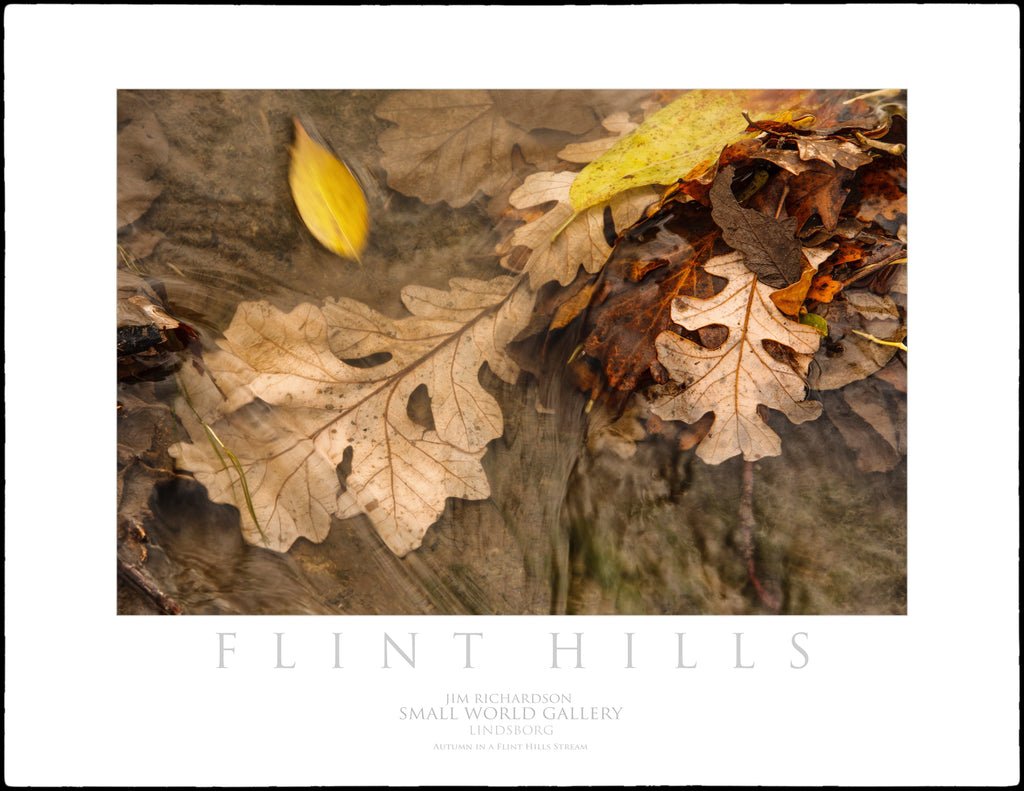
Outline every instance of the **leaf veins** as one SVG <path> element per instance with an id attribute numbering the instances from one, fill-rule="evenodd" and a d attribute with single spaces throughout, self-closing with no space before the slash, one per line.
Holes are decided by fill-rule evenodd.
<path id="1" fill-rule="evenodd" d="M 674 379 L 686 388 L 656 402 L 651 409 L 662 418 L 694 423 L 709 411 L 715 414 L 714 426 L 698 447 L 697 453 L 707 464 L 717 464 L 740 453 L 749 461 L 781 453 L 781 440 L 761 418 L 758 408 L 760 404 L 783 412 L 792 421 L 798 423 L 818 417 L 822 406 L 816 401 L 805 401 L 807 369 L 820 340 L 817 330 L 787 319 L 770 300 L 771 290 L 744 266 L 742 254 L 715 257 L 704 266 L 708 272 L 729 279 L 726 288 L 709 300 L 680 297 L 673 304 L 672 318 L 690 331 L 711 324 L 725 325 L 729 331 L 728 340 L 716 349 L 707 349 L 672 333 L 664 333 L 657 338 L 658 358 Z"/>
<path id="2" fill-rule="evenodd" d="M 742 208 L 730 190 L 735 168 L 728 166 L 721 169 L 714 181 L 710 193 L 713 220 L 722 228 L 723 238 L 732 248 L 745 254 L 745 265 L 764 283 L 774 288 L 782 288 L 800 280 L 801 266 L 800 244 L 795 236 L 796 221 L 790 218 L 780 221 L 755 210 Z"/>
<path id="3" fill-rule="evenodd" d="M 504 380 L 513 382 L 519 370 L 503 350 L 531 305 L 532 295 L 504 276 L 487 281 L 454 278 L 448 291 L 409 286 L 402 297 L 413 316 L 394 320 L 352 299 L 330 300 L 321 308 L 306 303 L 285 314 L 266 303 L 242 303 L 218 350 L 206 358 L 210 379 L 190 371 L 187 385 L 205 415 L 218 416 L 213 430 L 241 461 L 258 525 L 243 522 L 243 534 L 249 542 L 285 552 L 299 536 L 322 542 L 332 519 L 366 514 L 387 546 L 400 557 L 419 546 L 428 527 L 442 514 L 447 498 L 484 499 L 491 488 L 480 462 L 489 441 L 503 434 L 503 418 L 498 402 L 481 386 L 477 375 L 484 361 Z M 235 474 L 218 461 L 197 426 L 188 426 L 195 443 L 179 443 L 170 450 L 208 489 L 211 500 L 235 504 L 245 514 Z M 423 386 L 428 391 L 430 419 L 414 419 L 409 412 Z M 350 471 L 341 487 L 336 472 L 341 463 Z M 354 365 L 344 360 L 378 363 Z"/>

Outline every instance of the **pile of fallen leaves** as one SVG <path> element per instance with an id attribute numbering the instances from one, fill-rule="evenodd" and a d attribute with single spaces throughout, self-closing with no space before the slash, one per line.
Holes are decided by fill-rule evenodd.
<path id="1" fill-rule="evenodd" d="M 585 139 L 565 145 L 547 170 L 530 173 L 510 192 L 503 222 L 513 226 L 497 250 L 507 274 L 486 280 L 455 278 L 446 290 L 409 285 L 401 293 L 409 315 L 394 319 L 357 300 L 341 297 L 284 312 L 265 302 L 243 302 L 215 351 L 180 372 L 189 407 L 180 413 L 191 439 L 170 448 L 178 463 L 205 485 L 212 500 L 237 505 L 247 541 L 285 552 L 299 536 L 323 542 L 333 519 L 366 514 L 390 550 L 401 556 L 417 548 L 449 498 L 484 499 L 491 493 L 481 457 L 504 429 L 502 409 L 478 378 L 483 365 L 512 385 L 524 369 L 540 376 L 569 374 L 631 443 L 650 433 L 669 433 L 711 465 L 737 455 L 752 460 L 780 453 L 780 439 L 763 419 L 768 408 L 798 422 L 818 417 L 822 403 L 808 397 L 808 386 L 832 392 L 882 371 L 905 341 L 906 175 L 904 103 L 888 92 L 858 97 L 854 93 L 691 91 L 657 111 L 650 103 L 632 116 L 614 113 L 597 126 L 592 109 L 554 104 L 551 114 L 527 111 L 500 91 L 396 93 L 377 113 L 395 124 L 380 137 L 390 187 L 461 207 L 477 194 L 499 196 L 529 163 L 530 139 L 551 130 L 586 131 Z M 845 415 L 856 414 L 876 428 L 898 457 L 906 449 L 899 418 L 867 396 L 844 400 Z M 474 160 L 460 154 L 474 135 L 488 137 L 487 153 Z M 446 178 L 451 162 L 461 163 L 455 178 Z"/>
<path id="2" fill-rule="evenodd" d="M 814 387 L 830 391 L 878 372 L 905 341 L 905 311 L 896 304 L 905 294 L 906 218 L 905 119 L 860 100 L 819 104 L 813 95 L 774 121 L 750 121 L 744 132 L 760 134 L 731 142 L 714 161 L 700 163 L 646 209 L 642 220 L 622 229 L 609 214 L 603 231 L 615 243 L 606 264 L 595 273 L 581 273 L 566 287 L 544 289 L 530 330 L 523 335 L 525 361 L 537 355 L 536 330 L 544 330 L 538 373 L 561 369 L 563 361 L 545 354 L 548 349 L 565 350 L 557 341 L 562 334 L 578 339 L 569 364 L 578 386 L 619 413 L 632 398 L 630 418 L 642 415 L 651 430 L 662 431 L 664 419 L 690 424 L 676 428 L 685 448 L 699 441 L 698 456 L 714 465 L 741 452 L 747 461 L 780 454 L 779 438 L 763 421 L 765 407 L 777 410 L 796 423 L 819 416 L 822 403 L 806 399 L 809 371 Z M 553 226 L 562 216 L 560 203 L 533 224 Z M 550 244 L 541 232 L 527 266 Z M 635 141 L 626 139 L 622 148 L 636 159 Z M 652 158 L 665 148 L 661 139 L 650 145 Z M 638 168 L 627 165 L 620 184 Z M 564 182 L 578 184 L 585 172 Z"/>

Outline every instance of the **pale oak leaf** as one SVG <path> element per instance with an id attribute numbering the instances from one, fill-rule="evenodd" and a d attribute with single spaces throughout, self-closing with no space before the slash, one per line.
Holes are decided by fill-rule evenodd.
<path id="1" fill-rule="evenodd" d="M 519 372 L 503 348 L 529 314 L 533 295 L 509 276 L 489 280 L 453 279 L 448 291 L 408 286 L 402 296 L 413 315 L 395 320 L 351 299 L 328 300 L 322 308 L 302 304 L 287 314 L 266 303 L 243 303 L 215 353 L 206 357 L 207 378 L 189 368 L 184 385 L 207 405 L 213 389 L 202 380 L 211 380 L 223 395 L 221 404 L 209 409 L 208 425 L 242 465 L 250 498 L 246 501 L 237 470 L 216 452 L 197 419 L 190 422 L 192 442 L 175 445 L 171 453 L 208 488 L 212 500 L 233 503 L 242 513 L 245 540 L 285 552 L 299 536 L 322 542 L 333 519 L 366 513 L 386 545 L 400 557 L 419 546 L 427 529 L 442 514 L 447 498 L 485 499 L 490 487 L 480 462 L 488 442 L 504 433 L 501 408 L 479 382 L 479 370 L 485 362 L 501 377 L 511 382 Z M 430 421 L 416 421 L 409 412 L 414 392 L 423 386 L 429 395 Z M 251 501 L 256 523 L 245 516 Z"/>
<path id="2" fill-rule="evenodd" d="M 520 209 L 555 202 L 554 206 L 538 218 L 516 229 L 507 246 L 511 248 L 523 245 L 531 251 L 523 272 L 528 274 L 531 286 L 534 290 L 554 279 L 564 286 L 574 279 L 581 265 L 589 273 L 600 271 L 612 251 L 605 234 L 605 204 L 597 205 L 575 215 L 568 198 L 570 188 L 576 176 L 572 171 L 533 173 L 510 197 L 511 204 Z M 640 219 L 644 210 L 657 196 L 654 188 L 640 188 L 620 193 L 608 203 L 616 232 L 628 227 Z"/>
<path id="3" fill-rule="evenodd" d="M 715 414 L 714 426 L 698 446 L 697 455 L 708 464 L 717 464 L 740 453 L 749 461 L 781 453 L 781 439 L 758 415 L 759 404 L 780 411 L 796 424 L 820 416 L 821 404 L 806 400 L 805 374 L 821 339 L 818 331 L 789 319 L 777 309 L 770 298 L 772 290 L 747 269 L 741 252 L 710 259 L 703 268 L 711 274 L 729 280 L 723 290 L 708 300 L 678 296 L 672 307 L 672 319 L 688 331 L 711 325 L 723 325 L 730 331 L 724 344 L 710 350 L 671 332 L 663 332 L 656 340 L 660 362 L 684 389 L 652 404 L 652 411 L 662 418 L 694 423 L 709 411 Z M 767 351 L 765 340 L 787 347 L 791 352 L 790 361 L 781 361 Z"/>

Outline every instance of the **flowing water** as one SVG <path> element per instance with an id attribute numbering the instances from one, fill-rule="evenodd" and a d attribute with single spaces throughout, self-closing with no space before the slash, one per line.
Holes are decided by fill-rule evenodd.
<path id="1" fill-rule="evenodd" d="M 204 487 L 168 455 L 167 448 L 185 438 L 178 417 L 184 408 L 173 366 L 194 354 L 188 337 L 154 372 L 129 371 L 119 383 L 119 612 L 418 614 L 902 613 L 906 611 L 906 454 L 878 472 L 863 460 L 872 432 L 832 390 L 815 396 L 826 406 L 822 418 L 796 426 L 772 412 L 768 423 L 782 438 L 782 455 L 748 465 L 738 457 L 712 467 L 663 436 L 644 438 L 627 459 L 613 443 L 587 442 L 586 426 L 601 416 L 568 381 L 555 386 L 525 373 L 511 386 L 484 368 L 480 380 L 502 405 L 505 434 L 489 444 L 483 463 L 493 492 L 487 500 L 449 499 L 442 517 L 427 531 L 422 547 L 400 559 L 387 548 L 366 516 L 334 521 L 324 542 L 298 539 L 286 554 L 245 543 L 236 507 L 210 502 Z M 406 283 L 443 288 L 453 276 L 487 279 L 504 273 L 494 249 L 514 227 L 506 212 L 511 192 L 531 173 L 550 167 L 566 144 L 603 135 L 598 122 L 616 110 L 634 113 L 654 95 L 642 92 L 589 92 L 570 105 L 591 109 L 543 126 L 552 105 L 546 93 L 508 95 L 500 101 L 522 127 L 538 125 L 511 146 L 507 178 L 463 205 L 424 201 L 389 187 L 379 140 L 391 124 L 375 113 L 390 91 L 146 91 L 119 95 L 119 146 L 130 138 L 153 172 L 119 194 L 118 263 L 124 297 L 142 291 L 194 331 L 203 349 L 212 350 L 242 302 L 263 300 L 283 311 L 330 297 L 352 297 L 395 319 L 407 315 L 399 296 Z M 288 189 L 288 155 L 296 118 L 344 159 L 362 183 L 369 204 L 371 236 L 360 264 L 345 260 L 323 248 L 302 225 Z M 905 437 L 905 393 L 891 384 L 899 374 L 864 381 L 872 399 L 889 405 L 897 430 Z M 752 536 L 754 573 L 744 547 Z M 889 365 L 906 366 L 902 352 Z M 744 491 L 752 512 L 743 517 Z"/>

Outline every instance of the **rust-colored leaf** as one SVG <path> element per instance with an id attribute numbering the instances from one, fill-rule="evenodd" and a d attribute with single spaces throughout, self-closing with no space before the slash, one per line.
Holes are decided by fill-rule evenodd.
<path id="1" fill-rule="evenodd" d="M 831 230 L 837 226 L 840 211 L 850 190 L 849 184 L 854 175 L 854 171 L 839 167 L 833 167 L 819 161 L 812 161 L 812 167 L 788 179 L 789 190 L 786 205 L 789 215 L 796 218 L 798 232 L 812 215 L 818 215 L 826 229 Z"/>
<path id="2" fill-rule="evenodd" d="M 854 239 L 840 239 L 837 251 L 830 260 L 833 265 L 837 265 L 857 262 L 864 258 L 864 251 L 862 243 Z"/>
<path id="3" fill-rule="evenodd" d="M 711 277 L 698 268 L 716 252 L 722 252 L 719 231 L 704 208 L 694 204 L 673 204 L 616 246 L 603 275 L 603 283 L 591 305 L 583 348 L 586 355 L 598 361 L 611 389 L 630 392 L 647 376 L 661 377 L 654 341 L 664 330 L 681 331 L 671 318 L 671 304 L 677 296 L 710 297 L 713 292 Z"/>
<path id="4" fill-rule="evenodd" d="M 827 274 L 822 274 L 814 277 L 810 288 L 806 297 L 816 302 L 829 303 L 833 298 L 843 287 L 842 282 L 834 280 Z"/>

